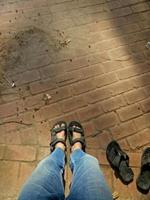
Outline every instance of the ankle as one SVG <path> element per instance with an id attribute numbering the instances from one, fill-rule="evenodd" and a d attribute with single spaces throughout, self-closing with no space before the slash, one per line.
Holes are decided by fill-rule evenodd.
<path id="1" fill-rule="evenodd" d="M 72 152 L 78 149 L 82 149 L 82 144 L 80 142 L 76 142 L 72 147 L 71 150 Z"/>
<path id="2" fill-rule="evenodd" d="M 63 143 L 59 142 L 58 142 L 55 147 L 55 149 L 57 148 L 61 148 L 64 152 L 65 150 L 65 145 Z"/>

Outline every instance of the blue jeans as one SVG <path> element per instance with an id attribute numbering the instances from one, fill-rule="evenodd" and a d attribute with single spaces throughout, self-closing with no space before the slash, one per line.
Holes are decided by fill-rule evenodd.
<path id="1" fill-rule="evenodd" d="M 29 178 L 24 185 L 20 193 L 18 200 L 65 200 L 63 180 L 63 175 L 65 164 L 65 154 L 60 148 L 56 148 L 51 155 L 47 157 L 39 163 L 37 167 Z M 72 153 L 70 161 L 70 166 L 73 173 L 72 181 L 70 190 L 70 194 L 66 198 L 66 200 L 112 200 L 112 196 L 110 191 L 106 183 L 102 172 L 99 167 L 99 164 L 96 158 L 86 153 L 79 149 L 77 149 Z"/>

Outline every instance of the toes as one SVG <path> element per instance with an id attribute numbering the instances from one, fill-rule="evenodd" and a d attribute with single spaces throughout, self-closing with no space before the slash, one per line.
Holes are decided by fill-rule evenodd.
<path id="1" fill-rule="evenodd" d="M 74 129 L 79 128 L 78 126 L 74 125 L 73 126 Z"/>
<path id="2" fill-rule="evenodd" d="M 53 127 L 55 128 L 56 128 L 56 129 L 61 127 L 64 128 L 65 127 L 65 123 L 61 123 L 63 124 L 57 124 Z"/>
<path id="3" fill-rule="evenodd" d="M 62 128 L 66 126 L 65 125 L 63 122 L 61 125 Z"/>
<path id="4" fill-rule="evenodd" d="M 57 125 L 54 126 L 55 130 L 56 129 L 60 127 L 58 123 Z"/>

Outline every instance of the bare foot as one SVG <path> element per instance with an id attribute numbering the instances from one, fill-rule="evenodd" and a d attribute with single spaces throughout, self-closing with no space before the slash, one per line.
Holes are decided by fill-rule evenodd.
<path id="1" fill-rule="evenodd" d="M 80 142 L 76 142 L 72 147 L 71 150 L 72 152 L 76 150 L 77 149 L 82 149 L 82 144 Z M 76 132 L 73 132 L 73 140 L 81 137 L 81 134 Z"/>

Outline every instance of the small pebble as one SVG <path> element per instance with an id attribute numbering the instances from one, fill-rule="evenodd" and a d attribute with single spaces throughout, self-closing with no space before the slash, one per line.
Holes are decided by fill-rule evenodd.
<path id="1" fill-rule="evenodd" d="M 149 42 L 147 42 L 146 46 L 149 50 L 150 48 L 150 40 Z"/>

